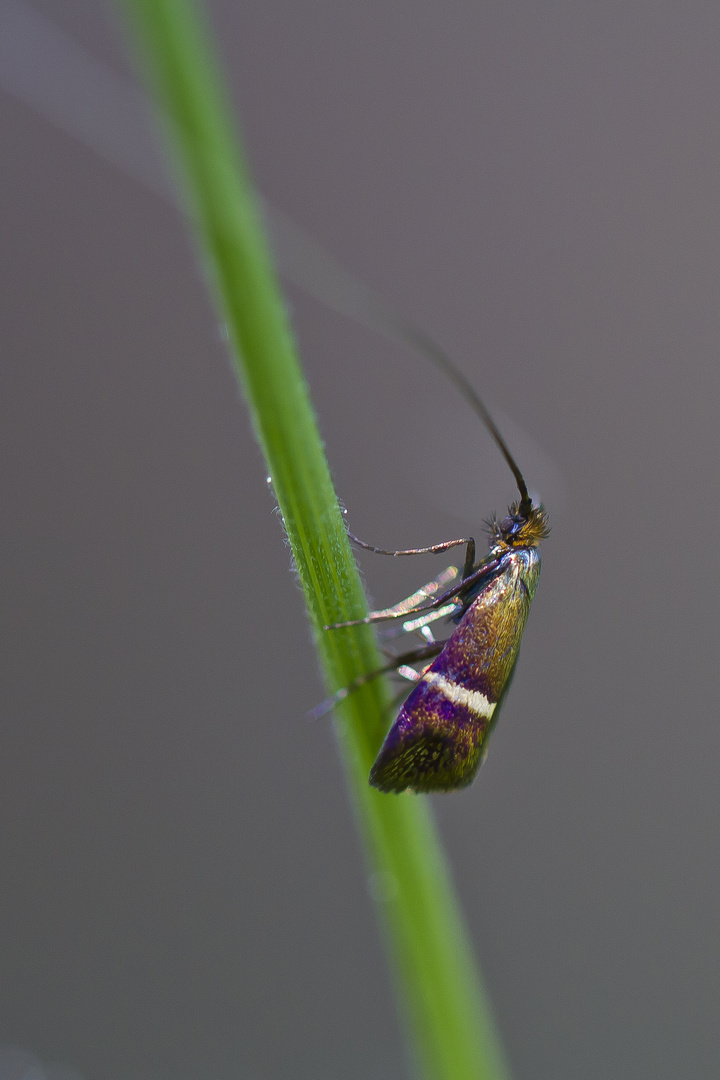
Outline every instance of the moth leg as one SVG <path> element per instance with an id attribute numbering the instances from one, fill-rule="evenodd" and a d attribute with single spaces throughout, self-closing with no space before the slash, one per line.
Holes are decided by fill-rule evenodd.
<path id="1" fill-rule="evenodd" d="M 456 598 L 442 607 L 429 611 L 407 620 L 402 624 L 402 631 L 406 633 L 417 632 L 421 634 L 425 640 L 429 642 L 434 641 L 433 633 L 430 628 L 430 624 L 451 616 L 461 610 L 462 605 Z"/>
<path id="2" fill-rule="evenodd" d="M 385 647 L 386 642 L 392 641 L 401 635 L 411 633 L 416 633 L 428 644 L 436 644 L 436 638 L 429 624 L 455 616 L 462 610 L 462 604 L 455 599 L 443 607 L 406 620 L 400 625 L 395 624 L 380 631 L 381 649 L 390 660 L 394 654 Z"/>
<path id="3" fill-rule="evenodd" d="M 466 551 L 464 563 L 463 578 L 470 576 L 475 563 L 476 547 L 474 538 L 461 538 L 426 547 L 394 550 L 380 548 L 366 543 L 348 531 L 348 536 L 353 543 L 365 550 L 394 557 L 439 553 L 460 546 L 466 545 Z"/>
<path id="4" fill-rule="evenodd" d="M 428 603 L 409 608 L 404 607 L 413 597 L 392 608 L 385 609 L 373 612 L 364 618 L 326 625 L 324 630 L 336 629 L 400 618 L 407 614 L 429 612 L 441 608 L 451 600 L 481 582 L 483 578 L 492 574 L 499 564 L 499 558 L 490 558 L 472 569 L 470 574 L 461 578 L 460 582 Z M 418 590 L 419 594 L 424 590 Z M 463 606 L 462 601 L 459 606 Z"/>
<path id="5" fill-rule="evenodd" d="M 369 613 L 369 618 L 373 621 L 390 618 L 399 618 L 413 612 L 427 600 L 433 600 L 448 585 L 457 579 L 458 571 L 455 566 L 449 566 L 436 578 L 421 587 L 408 597 L 389 608 L 376 610 Z"/>
<path id="6" fill-rule="evenodd" d="M 309 718 L 315 720 L 325 715 L 354 691 L 378 677 L 391 672 L 397 672 L 403 678 L 416 681 L 421 677 L 409 665 L 431 659 L 439 654 L 444 646 L 444 642 L 433 642 L 394 657 L 390 662 L 375 670 L 358 676 L 347 686 L 340 689 L 333 695 L 309 712 Z"/>
<path id="7" fill-rule="evenodd" d="M 372 611 L 365 619 L 329 625 L 324 629 L 330 629 L 369 622 L 398 619 L 426 606 L 424 602 L 432 599 L 448 585 L 457 579 L 458 569 L 454 566 L 449 566 L 437 577 L 397 604 L 389 608 Z"/>

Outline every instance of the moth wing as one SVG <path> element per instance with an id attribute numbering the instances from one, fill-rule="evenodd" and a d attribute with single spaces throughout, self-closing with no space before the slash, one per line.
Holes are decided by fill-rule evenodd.
<path id="1" fill-rule="evenodd" d="M 443 650 L 423 675 L 404 703 L 383 744 L 370 774 L 370 783 L 381 791 L 398 793 L 409 788 L 417 792 L 446 791 L 465 787 L 472 781 L 487 753 L 487 741 L 512 680 L 531 598 L 523 582 L 522 566 L 510 558 L 507 567 L 483 588 L 468 610 Z"/>

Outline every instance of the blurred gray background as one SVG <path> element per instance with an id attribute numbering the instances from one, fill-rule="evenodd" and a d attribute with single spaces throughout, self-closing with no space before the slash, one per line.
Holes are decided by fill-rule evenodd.
<path id="1" fill-rule="evenodd" d="M 720 280 L 720 10 L 716 4 L 284 3 L 218 0 L 210 6 L 259 187 L 383 296 L 442 340 L 496 411 L 532 488 L 544 499 L 554 526 L 512 693 L 479 780 L 466 792 L 433 800 L 516 1080 L 716 1078 L 720 1051 L 718 523 Z M 0 1066 L 6 1079 L 152 1080 L 410 1077 L 330 724 L 304 720 L 324 694 L 280 522 L 185 225 L 177 210 L 10 92 L 0 95 L 2 316 L 0 320 L 1 706 Z M 428 365 L 291 291 L 293 314 L 337 485 L 355 532 L 380 546 L 420 546 L 472 531 L 513 497 L 513 482 L 479 423 Z M 130 74 L 116 29 L 95 0 L 32 0 L 26 8 L 48 18 L 111 78 Z M 361 559 L 370 594 L 381 605 L 400 599 L 445 563 Z M 43 66 L 23 60 L 29 85 L 44 86 Z M 136 140 L 118 119 L 117 146 Z"/>

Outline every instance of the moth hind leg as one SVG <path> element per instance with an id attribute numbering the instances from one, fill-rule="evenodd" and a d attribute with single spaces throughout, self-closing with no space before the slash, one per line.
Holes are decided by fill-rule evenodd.
<path id="1" fill-rule="evenodd" d="M 339 689 L 330 697 L 311 710 L 308 715 L 310 719 L 318 719 L 328 713 L 337 705 L 348 697 L 351 693 L 382 675 L 396 672 L 403 678 L 413 682 L 417 681 L 420 677 L 410 665 L 431 659 L 438 655 L 444 646 L 444 642 L 433 642 L 394 657 L 386 664 L 372 671 L 358 676 L 348 685 Z"/>

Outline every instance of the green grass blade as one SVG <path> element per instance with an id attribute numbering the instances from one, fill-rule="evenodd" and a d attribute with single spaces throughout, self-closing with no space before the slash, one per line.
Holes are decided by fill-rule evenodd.
<path id="1" fill-rule="evenodd" d="M 203 19 L 190 0 L 121 0 L 133 42 L 163 113 L 171 152 L 222 319 L 227 324 L 236 368 L 271 475 L 303 587 L 321 661 L 331 691 L 380 663 L 372 632 L 366 627 L 328 633 L 321 626 L 364 614 L 364 595 L 347 539 L 301 369 L 295 355 L 283 303 L 273 273 L 254 198 Z M 370 871 L 382 885 L 378 907 L 412 1055 L 420 1074 L 431 1080 L 506 1080 L 508 1075 L 428 804 L 422 797 L 382 795 L 369 787 L 367 776 L 386 728 L 385 688 L 377 681 L 347 699 L 336 725 L 349 785 Z"/>

